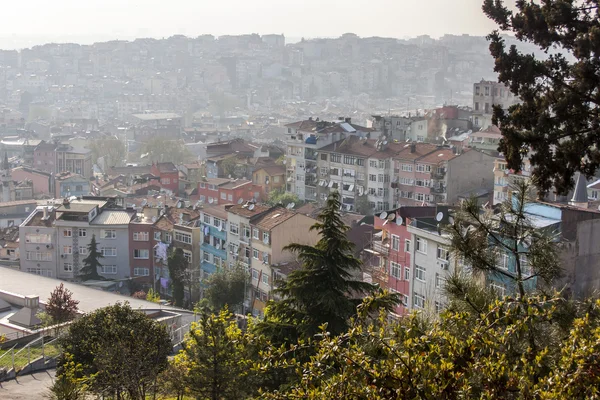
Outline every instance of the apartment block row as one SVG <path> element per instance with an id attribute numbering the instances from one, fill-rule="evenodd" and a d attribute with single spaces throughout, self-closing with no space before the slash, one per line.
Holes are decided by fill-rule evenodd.
<path id="1" fill-rule="evenodd" d="M 287 190 L 296 193 L 302 200 L 323 202 L 331 191 L 337 190 L 342 194 L 343 210 L 367 214 L 401 206 L 418 205 L 453 204 L 461 197 L 468 197 L 473 193 L 492 195 L 494 184 L 493 170 L 495 158 L 487 153 L 468 148 L 462 150 L 428 143 L 402 143 L 389 139 L 384 135 L 370 139 L 372 132 L 345 122 L 319 124 L 319 121 L 308 120 L 288 125 L 291 139 L 288 143 L 286 158 L 287 180 Z"/>
<path id="2" fill-rule="evenodd" d="M 67 280 L 75 280 L 88 254 L 88 246 L 92 237 L 96 238 L 97 246 L 102 255 L 99 274 L 109 280 L 133 279 L 141 285 L 155 288 L 165 294 L 170 293 L 170 278 L 168 268 L 168 256 L 173 249 L 181 248 L 188 263 L 189 278 L 199 290 L 195 293 L 188 290 L 187 297 L 200 298 L 205 281 L 213 272 L 239 264 L 243 266 L 252 277 L 245 309 L 259 315 L 270 297 L 276 280 L 285 276 L 279 270 L 286 269 L 295 259 L 292 253 L 282 250 L 287 244 L 294 242 L 312 245 L 318 241 L 318 234 L 309 230 L 316 220 L 279 206 L 272 207 L 248 202 L 240 204 L 193 205 L 187 208 L 181 199 L 170 206 L 145 206 L 139 209 L 123 207 L 122 202 L 114 198 L 83 197 L 37 207 L 19 227 L 21 260 L 21 270 L 30 273 Z"/>

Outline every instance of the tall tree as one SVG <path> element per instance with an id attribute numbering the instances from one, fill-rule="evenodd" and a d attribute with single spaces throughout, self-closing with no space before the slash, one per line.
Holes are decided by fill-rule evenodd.
<path id="1" fill-rule="evenodd" d="M 257 326 L 258 331 L 264 333 L 268 336 L 282 340 L 311 337 L 318 333 L 322 324 L 327 324 L 327 330 L 335 335 L 345 331 L 363 295 L 374 292 L 375 286 L 357 279 L 361 270 L 361 261 L 353 256 L 353 244 L 345 237 L 348 228 L 340 218 L 340 196 L 337 191 L 329 196 L 325 206 L 318 217 L 318 221 L 310 229 L 319 233 L 320 239 L 315 246 L 292 243 L 283 249 L 295 253 L 301 264 L 301 268 L 292 272 L 289 276 L 274 292 L 282 299 L 269 302 L 265 315 L 264 321 Z M 396 303 L 399 299 L 392 295 L 391 301 Z"/>
<path id="2" fill-rule="evenodd" d="M 183 250 L 179 248 L 175 248 L 170 254 L 168 258 L 168 266 L 171 283 L 174 305 L 178 307 L 184 307 L 184 294 L 187 272 L 188 263 L 185 258 Z"/>
<path id="3" fill-rule="evenodd" d="M 63 283 L 62 283 L 52 291 L 45 307 L 45 311 L 51 318 L 54 324 L 59 324 L 73 320 L 77 314 L 79 301 L 73 299 L 73 293 L 65 287 Z"/>
<path id="4" fill-rule="evenodd" d="M 212 274 L 207 281 L 208 286 L 205 292 L 205 297 L 214 310 L 218 311 L 226 307 L 231 310 L 241 310 L 241 306 L 245 298 L 246 293 L 245 290 L 250 286 L 249 276 L 244 267 L 237 263 L 232 269 L 226 268 Z"/>
<path id="5" fill-rule="evenodd" d="M 82 366 L 76 378 L 91 377 L 90 389 L 93 393 L 118 399 L 127 398 L 134 400 L 145 400 L 147 395 L 156 390 L 155 386 L 157 377 L 167 366 L 167 357 L 171 351 L 172 346 L 169 335 L 165 326 L 151 319 L 144 313 L 133 309 L 127 304 L 117 304 L 100 309 L 86 315 L 71 324 L 67 335 L 60 342 L 67 357 L 62 357 L 59 362 L 58 373 L 62 374 L 69 362 Z"/>
<path id="6" fill-rule="evenodd" d="M 200 400 L 231 400 L 244 399 L 250 390 L 249 380 L 252 361 L 248 359 L 246 348 L 248 337 L 237 325 L 236 317 L 225 309 L 216 314 L 203 314 L 198 322 L 194 323 L 180 353 L 174 362 L 184 364 L 188 370 L 186 378 L 188 390 Z"/>
<path id="7" fill-rule="evenodd" d="M 84 281 L 91 280 L 98 280 L 103 278 L 98 274 L 98 270 L 102 265 L 99 260 L 99 259 L 104 257 L 98 249 L 96 239 L 94 234 L 91 240 L 87 247 L 88 255 L 83 261 L 84 266 L 80 269 L 79 274 L 79 278 Z"/>
<path id="8" fill-rule="evenodd" d="M 565 194 L 573 185 L 573 176 L 576 171 L 580 171 L 589 177 L 595 173 L 600 164 L 600 114 L 599 110 L 600 98 L 600 57 L 597 33 L 600 28 L 598 0 L 572 0 L 516 1 L 516 8 L 507 6 L 503 0 L 484 0 L 483 10 L 487 16 L 497 23 L 501 30 L 512 32 L 519 40 L 534 44 L 547 54 L 544 59 L 537 59 L 534 55 L 521 53 L 515 45 L 507 49 L 505 41 L 497 30 L 489 35 L 491 53 L 495 60 L 495 67 L 499 81 L 509 85 L 511 91 L 522 99 L 522 104 L 512 106 L 506 113 L 498 107 L 494 107 L 494 123 L 499 125 L 503 135 L 499 148 L 504 154 L 511 169 L 520 170 L 524 155 L 530 152 L 529 159 L 534 168 L 533 173 L 542 192 L 548 192 L 553 186 L 560 194 Z"/>

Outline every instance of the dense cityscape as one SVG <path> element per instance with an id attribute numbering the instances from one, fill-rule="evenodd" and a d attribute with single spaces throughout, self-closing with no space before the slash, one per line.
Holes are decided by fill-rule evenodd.
<path id="1" fill-rule="evenodd" d="M 143 38 L 90 44 L 52 43 L 19 50 L 0 50 L 0 382 L 7 381 L 3 399 L 162 398 L 166 399 L 485 398 L 597 398 L 600 307 L 600 180 L 596 113 L 596 82 L 567 57 L 596 60 L 595 46 L 558 40 L 567 56 L 524 34 L 515 22 L 510 35 L 419 37 L 408 39 L 361 37 L 350 32 L 335 38 L 287 41 L 284 34 Z M 498 4 L 486 1 L 483 12 L 500 25 L 506 16 Z M 585 8 L 577 18 L 598 26 L 598 16 Z M 410 372 L 423 369 L 418 379 Z"/>

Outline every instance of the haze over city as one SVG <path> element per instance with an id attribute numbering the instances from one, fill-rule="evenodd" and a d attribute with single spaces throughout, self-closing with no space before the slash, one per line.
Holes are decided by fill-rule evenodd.
<path id="1" fill-rule="evenodd" d="M 91 0 L 87 1 L 65 0 L 50 2 L 43 0 L 32 0 L 25 2 L 15 2 L 3 9 L 3 23 L 0 27 L 0 48 L 19 48 L 51 42 L 67 42 L 86 43 L 118 39 L 130 40 L 141 37 L 161 38 L 179 34 L 190 36 L 259 33 L 283 33 L 291 41 L 307 38 L 322 37 L 337 37 L 346 32 L 352 32 L 364 37 L 376 36 L 400 38 L 427 35 L 438 37 L 445 34 L 487 35 L 495 25 L 482 14 L 480 0 L 355 0 L 351 2 L 336 0 L 312 0 L 298 1 L 256 0 L 252 1 L 238 0 L 215 1 L 175 0 L 166 2 L 159 0 Z M 21 19 L 27 14 L 26 23 Z"/>

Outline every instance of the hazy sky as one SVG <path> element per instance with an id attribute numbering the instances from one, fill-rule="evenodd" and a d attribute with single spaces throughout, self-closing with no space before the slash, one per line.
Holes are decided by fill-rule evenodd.
<path id="1" fill-rule="evenodd" d="M 375 36 L 400 37 L 424 34 L 439 36 L 445 33 L 485 35 L 495 27 L 481 12 L 481 0 L 209 0 L 20 0 L 7 0 L 3 8 L 0 37 L 13 37 L 19 41 L 25 37 L 45 41 L 67 38 L 73 41 L 105 40 L 109 38 L 160 37 L 181 34 L 195 36 L 200 34 L 283 33 L 290 37 L 336 37 L 345 32 L 354 32 L 361 36 Z"/>

